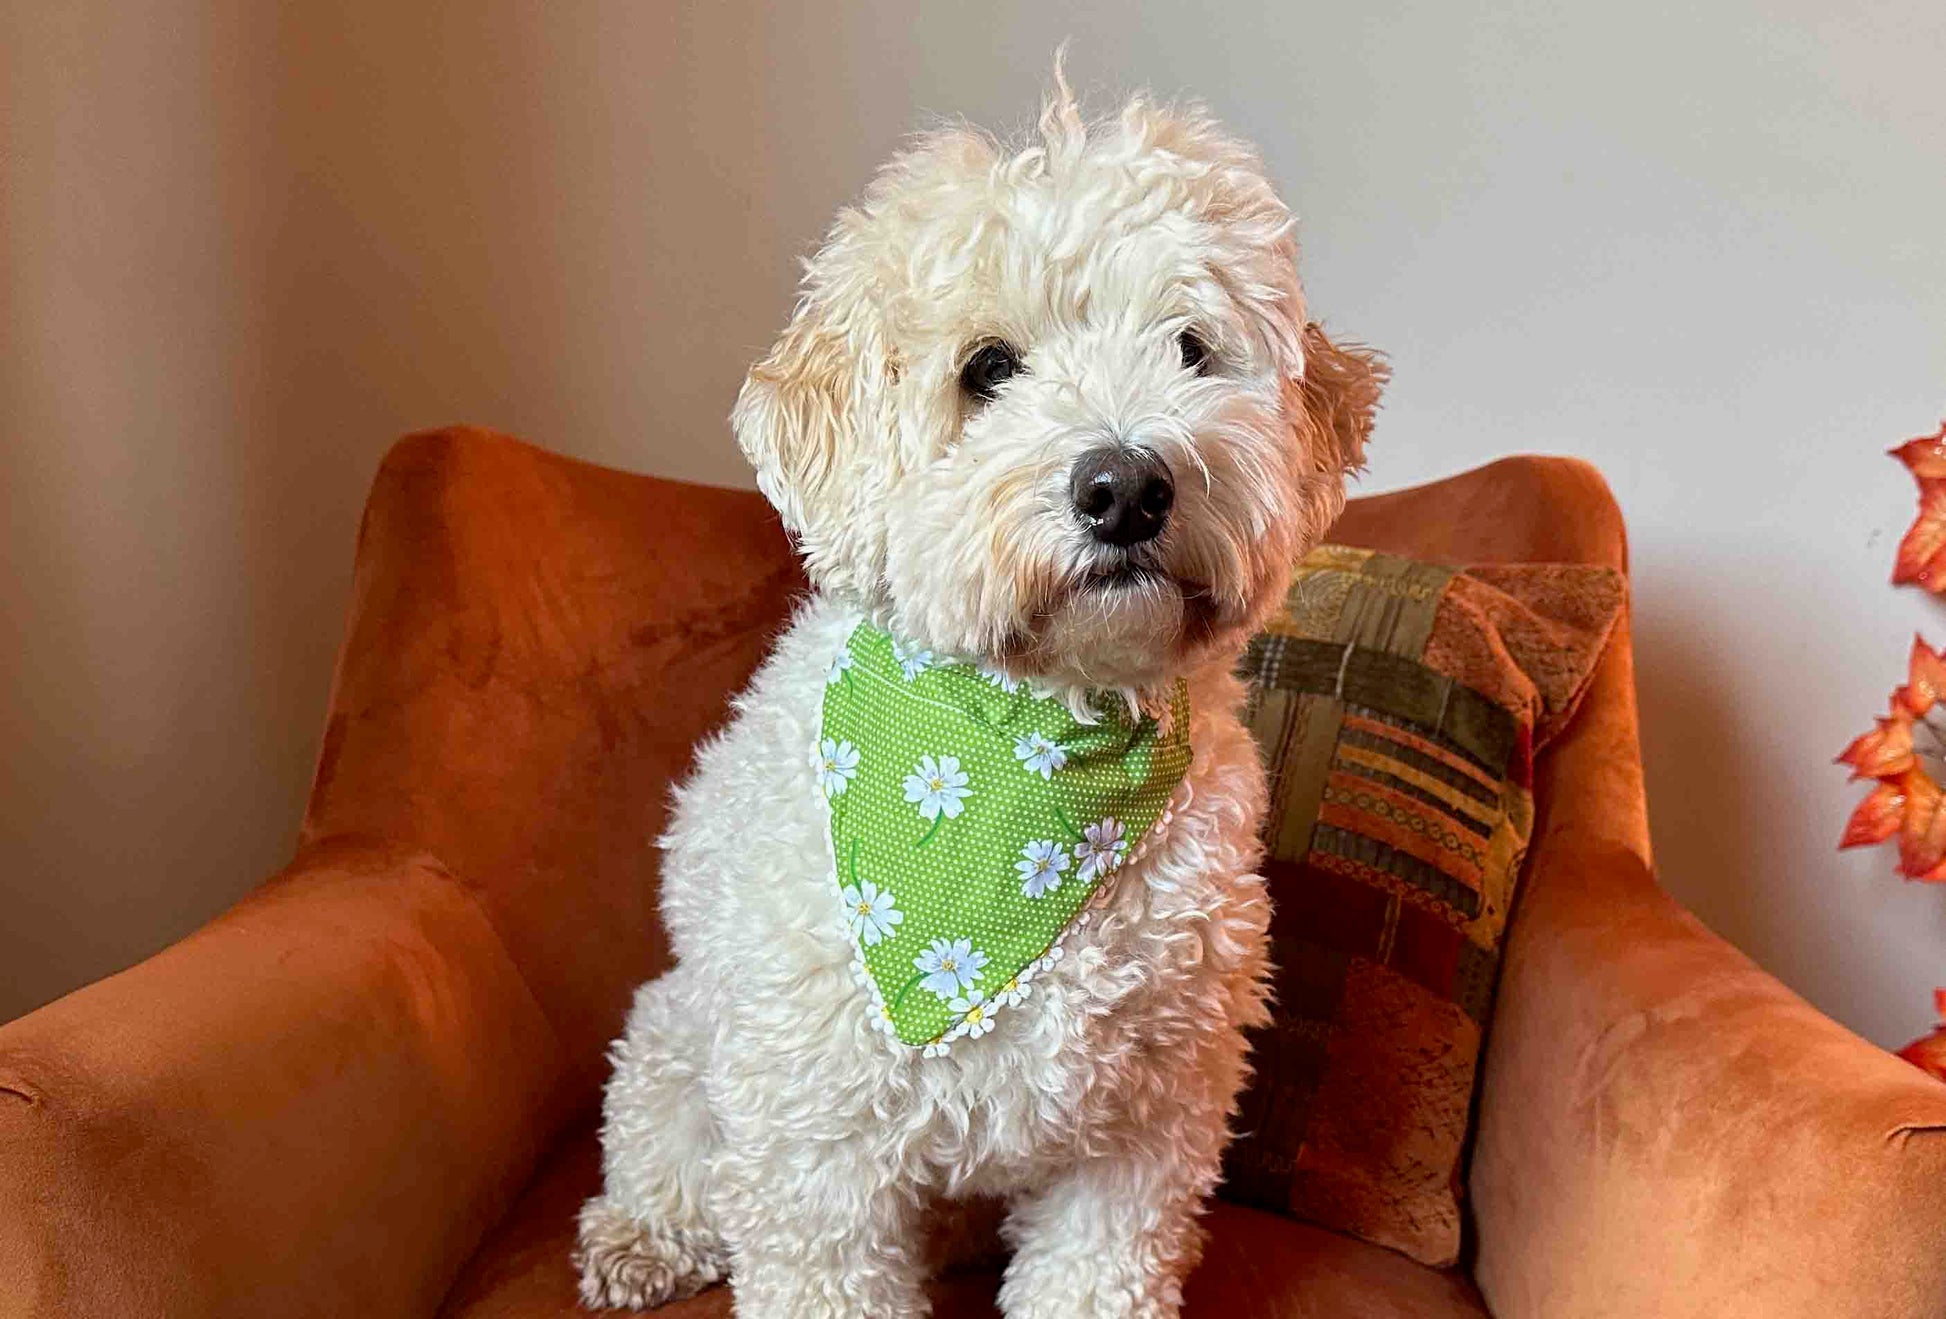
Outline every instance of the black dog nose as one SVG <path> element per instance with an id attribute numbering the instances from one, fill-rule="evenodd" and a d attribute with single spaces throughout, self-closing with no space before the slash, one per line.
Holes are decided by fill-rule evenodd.
<path id="1" fill-rule="evenodd" d="M 1174 487 L 1168 468 L 1156 454 L 1145 449 L 1106 446 L 1083 453 L 1072 470 L 1070 488 L 1072 503 L 1098 542 L 1124 547 L 1152 540 L 1162 532 L 1174 500 Z"/>

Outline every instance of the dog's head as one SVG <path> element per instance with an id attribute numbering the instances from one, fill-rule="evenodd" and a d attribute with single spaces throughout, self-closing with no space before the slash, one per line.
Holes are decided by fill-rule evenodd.
<path id="1" fill-rule="evenodd" d="M 1145 688 L 1246 637 L 1283 592 L 1291 565 L 1341 511 L 1345 473 L 1358 465 L 1385 371 L 1372 355 L 1333 345 L 1306 317 L 1289 212 L 1267 183 L 1257 157 L 1201 113 L 1135 101 L 1114 121 L 1087 127 L 1063 84 L 1042 114 L 1039 141 L 1015 151 L 967 128 L 926 134 L 880 171 L 861 203 L 842 212 L 807 270 L 799 303 L 777 346 L 748 375 L 731 418 L 738 438 L 822 589 L 856 597 L 896 632 L 938 653 L 982 658 L 1049 683 Z"/>

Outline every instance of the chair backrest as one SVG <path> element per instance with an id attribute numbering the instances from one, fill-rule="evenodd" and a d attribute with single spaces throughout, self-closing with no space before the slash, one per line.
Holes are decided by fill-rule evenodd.
<path id="1" fill-rule="evenodd" d="M 363 838 L 428 852 L 475 893 L 590 1087 L 602 1078 L 604 1044 L 618 1032 L 632 988 L 664 966 L 668 955 L 655 904 L 661 833 L 672 783 L 685 773 L 695 744 L 726 718 L 729 699 L 761 661 L 803 582 L 785 535 L 760 495 L 627 474 L 573 461 L 489 432 L 460 428 L 409 436 L 392 449 L 375 480 L 360 530 L 352 605 L 300 844 Z"/>
<path id="2" fill-rule="evenodd" d="M 426 851 L 476 893 L 590 1088 L 603 1077 L 602 1047 L 618 1031 L 632 988 L 667 965 L 668 950 L 656 911 L 659 851 L 671 784 L 686 772 L 695 744 L 725 720 L 729 701 L 768 651 L 804 581 L 778 520 L 759 495 L 595 468 L 486 431 L 457 427 L 404 438 L 380 466 L 361 526 L 352 605 L 302 840 L 306 847 L 354 837 Z M 1353 501 L 1332 538 L 1448 563 L 1549 560 L 1626 565 L 1621 517 L 1594 469 L 1567 460 L 1519 458 L 1411 490 Z M 1625 684 L 1600 698 L 1625 701 L 1632 733 L 1632 690 Z M 1607 818 L 1642 819 L 1606 803 Z"/>

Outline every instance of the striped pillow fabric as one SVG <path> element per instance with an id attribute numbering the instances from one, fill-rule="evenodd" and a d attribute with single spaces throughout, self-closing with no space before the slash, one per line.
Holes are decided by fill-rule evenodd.
<path id="1" fill-rule="evenodd" d="M 1576 565 L 1499 565 L 1463 571 L 1371 551 L 1325 545 L 1303 561 L 1282 611 L 1248 649 L 1242 669 L 1253 690 L 1246 715 L 1266 761 L 1270 790 L 1265 869 L 1273 899 L 1276 1020 L 1254 1038 L 1254 1074 L 1226 1162 L 1225 1196 L 1366 1238 L 1436 1267 L 1454 1263 L 1460 1248 L 1462 1167 L 1475 1074 L 1520 865 L 1533 825 L 1533 754 L 1569 718 L 1624 603 L 1624 580 L 1613 570 Z"/>

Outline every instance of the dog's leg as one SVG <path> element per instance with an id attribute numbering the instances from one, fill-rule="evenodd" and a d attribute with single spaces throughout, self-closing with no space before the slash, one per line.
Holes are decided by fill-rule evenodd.
<path id="1" fill-rule="evenodd" d="M 732 1132 L 716 1172 L 719 1218 L 731 1247 L 735 1308 L 738 1319 L 923 1319 L 927 1315 L 922 1210 L 915 1187 L 890 1175 L 871 1158 L 864 1140 L 804 1142 L 773 1139 L 745 1144 Z"/>
<path id="2" fill-rule="evenodd" d="M 1007 1319 L 1175 1319 L 1181 1307 L 1181 1283 L 1200 1257 L 1203 1234 L 1197 1219 L 1202 1199 L 1214 1182 L 1220 1143 L 1194 1142 L 1211 1148 L 1154 1148 L 1089 1161 L 1014 1202 L 1005 1230 L 1015 1249 L 1000 1291 L 1000 1306 Z"/>
<path id="3" fill-rule="evenodd" d="M 587 1202 L 580 1213 L 577 1256 L 582 1300 L 590 1307 L 649 1307 L 693 1293 L 725 1276 L 728 1256 L 707 1214 L 706 1175 L 716 1135 L 699 1079 L 707 1042 L 703 1034 L 702 987 L 693 973 L 680 966 L 639 989 L 624 1035 L 612 1052 L 614 1071 L 604 1095 L 602 1133 L 605 1191 Z"/>

